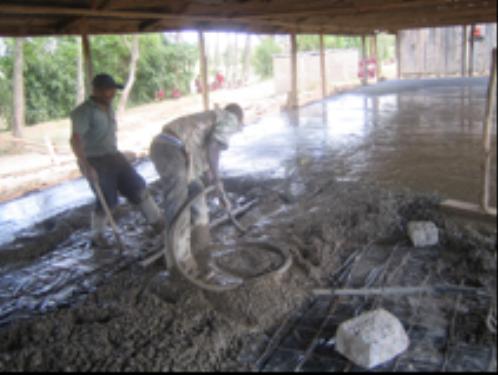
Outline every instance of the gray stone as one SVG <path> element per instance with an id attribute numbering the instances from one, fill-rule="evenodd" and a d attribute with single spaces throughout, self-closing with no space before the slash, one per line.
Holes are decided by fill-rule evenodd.
<path id="1" fill-rule="evenodd" d="M 408 225 L 408 230 L 409 236 L 412 242 L 415 247 L 425 247 L 437 245 L 439 242 L 439 232 L 437 227 L 434 223 L 430 222 L 410 222 Z"/>
<path id="2" fill-rule="evenodd" d="M 336 350 L 355 364 L 364 368 L 370 369 L 391 360 L 406 350 L 409 345 L 409 339 L 402 325 L 398 319 L 390 313 L 383 309 L 378 309 L 345 322 L 339 326 L 336 337 Z"/>

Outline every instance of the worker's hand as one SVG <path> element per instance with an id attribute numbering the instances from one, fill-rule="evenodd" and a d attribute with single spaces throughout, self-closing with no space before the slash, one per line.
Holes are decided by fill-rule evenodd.
<path id="1" fill-rule="evenodd" d="M 211 170 L 209 170 L 205 172 L 205 179 L 206 185 L 211 185 L 215 183 L 214 175 Z"/>
<path id="2" fill-rule="evenodd" d="M 224 206 L 225 210 L 230 211 L 232 210 L 232 206 L 230 202 L 224 189 L 223 183 L 222 182 L 218 180 L 216 184 L 216 190 L 220 199 L 221 204 Z"/>

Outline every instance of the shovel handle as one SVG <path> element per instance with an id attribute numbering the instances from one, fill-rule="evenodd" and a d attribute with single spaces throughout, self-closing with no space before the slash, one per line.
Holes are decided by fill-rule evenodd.
<path id="1" fill-rule="evenodd" d="M 98 178 L 94 182 L 94 186 L 97 193 L 98 198 L 110 223 L 119 248 L 121 255 L 124 251 L 124 246 L 121 240 L 116 223 L 113 217 L 109 207 L 102 192 Z"/>

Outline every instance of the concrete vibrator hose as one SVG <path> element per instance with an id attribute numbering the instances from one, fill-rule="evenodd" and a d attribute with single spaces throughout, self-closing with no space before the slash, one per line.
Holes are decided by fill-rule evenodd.
<path id="1" fill-rule="evenodd" d="M 167 238 L 168 249 L 174 264 L 173 264 L 185 279 L 200 288 L 212 292 L 224 292 L 236 289 L 243 285 L 246 281 L 266 276 L 270 276 L 282 274 L 288 270 L 292 264 L 292 258 L 288 252 L 276 245 L 267 241 L 247 241 L 235 244 L 238 247 L 257 247 L 276 254 L 282 258 L 281 264 L 273 270 L 266 272 L 260 272 L 259 274 L 249 277 L 244 277 L 237 275 L 232 271 L 227 271 L 216 265 L 212 270 L 220 272 L 231 278 L 234 282 L 227 284 L 211 284 L 191 274 L 185 270 L 177 255 L 177 250 L 174 245 L 179 230 L 178 225 L 180 217 L 188 210 L 190 210 L 193 203 L 203 194 L 208 194 L 214 191 L 214 186 L 210 186 L 192 197 L 182 205 L 173 219 Z M 223 248 L 222 244 L 219 248 Z"/>

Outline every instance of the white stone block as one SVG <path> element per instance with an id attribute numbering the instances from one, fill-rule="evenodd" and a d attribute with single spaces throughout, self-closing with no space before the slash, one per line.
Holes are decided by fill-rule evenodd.
<path id="1" fill-rule="evenodd" d="M 415 247 L 425 247 L 437 245 L 439 242 L 439 232 L 437 227 L 434 223 L 430 222 L 410 222 L 408 225 L 408 230 L 409 236 L 412 242 Z"/>
<path id="2" fill-rule="evenodd" d="M 357 365 L 367 369 L 370 369 L 391 360 L 408 349 L 409 343 L 409 339 L 401 323 L 397 318 L 387 311 L 383 309 L 378 309 L 345 322 L 339 326 L 336 337 L 336 350 Z"/>

